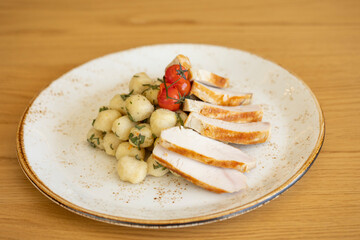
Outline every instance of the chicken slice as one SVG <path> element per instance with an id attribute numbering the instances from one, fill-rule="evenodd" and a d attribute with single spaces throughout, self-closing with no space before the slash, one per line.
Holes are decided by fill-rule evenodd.
<path id="1" fill-rule="evenodd" d="M 270 123 L 266 122 L 239 123 L 234 123 L 206 117 L 197 113 L 191 112 L 185 122 L 184 126 L 191 128 L 198 132 L 202 135 L 221 141 L 239 144 L 251 144 L 262 143 L 266 141 L 270 133 Z"/>
<path id="2" fill-rule="evenodd" d="M 240 123 L 261 121 L 263 116 L 263 112 L 262 108 L 258 105 L 252 105 L 230 106 L 221 106 L 199 101 L 187 99 L 185 101 L 183 110 L 193 112 L 199 113 L 204 116 L 230 122 L 236 122 Z"/>
<path id="3" fill-rule="evenodd" d="M 165 72 L 170 66 L 175 65 L 181 64 L 185 69 L 189 69 L 191 68 L 191 64 L 189 58 L 181 54 L 178 55 L 169 63 L 165 69 Z"/>
<path id="4" fill-rule="evenodd" d="M 191 68 L 189 72 L 189 79 L 192 81 L 197 81 L 205 84 L 211 86 L 221 88 L 225 88 L 229 87 L 229 79 L 224 77 L 222 77 L 206 70 L 202 69 L 197 69 Z"/>
<path id="5" fill-rule="evenodd" d="M 153 154 L 156 160 L 166 167 L 180 175 L 189 181 L 205 189 L 218 193 L 230 193 L 234 192 L 239 191 L 247 187 L 246 182 L 246 176 L 242 173 L 238 171 L 233 169 L 221 168 L 205 164 L 191 159 L 171 151 L 165 148 L 159 144 L 154 147 Z"/>
<path id="6" fill-rule="evenodd" d="M 250 93 L 240 93 L 225 89 L 221 89 L 209 86 L 207 86 L 197 81 L 192 82 L 192 87 L 190 93 L 191 94 L 192 94 L 204 101 L 207 102 L 218 105 L 227 106 L 236 106 L 241 105 L 250 104 L 252 96 L 252 94 Z"/>
<path id="7" fill-rule="evenodd" d="M 167 149 L 192 159 L 208 164 L 219 167 L 230 168 L 236 169 L 243 172 L 255 167 L 256 163 L 255 159 L 246 154 L 239 149 L 223 143 L 201 135 L 193 130 L 180 127 L 174 127 L 161 131 L 160 144 Z"/>

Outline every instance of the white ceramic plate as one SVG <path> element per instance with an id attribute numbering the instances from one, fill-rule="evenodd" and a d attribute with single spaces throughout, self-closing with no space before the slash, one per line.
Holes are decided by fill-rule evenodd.
<path id="1" fill-rule="evenodd" d="M 317 100 L 305 83 L 279 66 L 249 53 L 238 50 L 215 46 L 192 44 L 167 44 L 141 47 L 108 55 L 89 62 L 63 75 L 39 94 L 26 111 L 19 126 L 17 143 L 19 162 L 28 178 L 45 195 L 60 205 L 76 213 L 98 220 L 115 224 L 139 227 L 173 227 L 197 225 L 224 219 L 244 213 L 262 205 L 280 194 L 296 182 L 309 169 L 320 149 L 324 136 L 324 124 L 323 115 Z M 128 80 L 137 72 L 145 71 L 152 77 L 163 77 L 165 66 L 179 53 L 189 57 L 193 65 L 230 78 L 232 88 L 241 92 L 253 92 L 253 104 L 264 104 L 264 120 L 272 123 L 271 137 L 267 143 L 250 146 L 240 146 L 241 149 L 258 160 L 258 166 L 247 174 L 249 188 L 245 191 L 232 194 L 216 194 L 202 189 L 182 179 L 169 174 L 161 178 L 147 177 L 145 181 L 137 185 L 128 184 L 119 180 L 115 169 L 116 161 L 114 157 L 107 156 L 104 152 L 90 147 L 86 141 L 86 135 L 100 107 L 107 104 L 114 94 L 128 92 Z"/>

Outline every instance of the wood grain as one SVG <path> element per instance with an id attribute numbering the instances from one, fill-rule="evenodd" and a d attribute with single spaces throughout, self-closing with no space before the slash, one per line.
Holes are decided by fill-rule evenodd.
<path id="1" fill-rule="evenodd" d="M 1 0 L 0 6 L 0 130 L 2 137 L 0 144 L 0 239 L 105 239 L 111 238 L 126 239 L 296 239 L 360 239 L 360 120 L 360 1 L 314 1 L 310 0 L 294 1 L 279 0 L 275 1 L 258 0 L 248 1 L 225 0 L 221 1 L 117 1 L 113 0 L 91 1 Z M 326 126 L 326 137 L 322 151 L 310 171 L 293 187 L 276 200 L 261 208 L 244 215 L 218 223 L 183 229 L 149 230 L 126 228 L 93 221 L 74 214 L 54 204 L 36 190 L 21 171 L 16 158 L 15 143 L 16 128 L 22 113 L 31 99 L 53 80 L 74 67 L 94 58 L 113 52 L 143 45 L 174 42 L 205 43 L 232 47 L 249 51 L 276 62 L 300 76 L 311 88 L 319 100 L 325 114 Z"/>

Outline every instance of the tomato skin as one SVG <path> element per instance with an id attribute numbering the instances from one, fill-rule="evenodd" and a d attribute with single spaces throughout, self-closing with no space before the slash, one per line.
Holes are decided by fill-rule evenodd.
<path id="1" fill-rule="evenodd" d="M 180 79 L 179 81 L 174 84 L 179 91 L 182 97 L 183 96 L 187 96 L 190 92 L 191 88 L 191 84 L 189 80 Z"/>
<path id="2" fill-rule="evenodd" d="M 178 72 L 180 69 L 180 65 L 178 64 L 174 65 L 173 65 L 169 67 L 168 67 L 165 73 L 165 81 L 168 83 L 173 83 L 179 79 L 179 78 L 184 80 L 188 80 L 188 76 L 189 72 L 182 66 L 181 67 L 181 71 L 182 69 L 184 76 L 185 74 L 186 79 L 180 74 Z"/>
<path id="3" fill-rule="evenodd" d="M 166 91 L 164 83 L 163 82 L 160 86 L 160 90 L 157 99 L 158 99 L 158 103 L 161 108 L 164 108 L 173 111 L 179 110 L 180 106 L 180 103 L 176 103 L 179 99 L 179 90 L 174 86 L 168 88 L 168 96 L 175 99 L 173 99 L 167 98 L 166 93 Z M 168 86 L 171 84 L 167 83 L 165 84 Z"/>

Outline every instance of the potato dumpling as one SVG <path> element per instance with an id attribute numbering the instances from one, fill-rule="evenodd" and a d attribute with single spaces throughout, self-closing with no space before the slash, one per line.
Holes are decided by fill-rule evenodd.
<path id="1" fill-rule="evenodd" d="M 130 119 L 131 120 L 135 122 L 141 121 L 147 118 L 151 115 L 154 110 L 154 107 L 147 98 L 142 95 L 136 94 L 135 94 L 126 99 L 126 107 L 127 113 Z"/>
<path id="2" fill-rule="evenodd" d="M 148 164 L 147 171 L 148 175 L 151 175 L 156 177 L 160 177 L 164 175 L 169 172 L 169 169 L 168 169 L 162 165 L 158 162 L 156 160 L 153 156 L 152 154 L 148 157 L 147 162 L 147 166 Z"/>
<path id="3" fill-rule="evenodd" d="M 119 143 L 120 145 L 121 140 L 113 133 L 111 132 L 107 132 L 103 139 L 103 144 L 105 151 L 108 155 L 115 156 L 116 148 L 117 150 Z"/>
<path id="4" fill-rule="evenodd" d="M 115 120 L 121 116 L 121 115 L 117 110 L 113 110 L 111 109 L 109 110 L 103 110 L 100 112 L 99 113 L 93 125 L 95 129 L 104 132 L 108 132 L 111 130 L 114 120 Z"/>
<path id="5" fill-rule="evenodd" d="M 142 93 L 152 104 L 156 105 L 158 104 L 158 100 L 157 97 L 160 90 L 160 84 L 161 82 L 157 80 L 156 80 L 151 83 L 152 84 L 147 85 L 147 87 Z"/>
<path id="6" fill-rule="evenodd" d="M 153 81 L 145 72 L 141 72 L 134 75 L 130 81 L 129 86 L 129 92 L 133 91 L 134 94 L 142 94 L 143 91 L 148 88 L 148 85 L 153 83 Z"/>
<path id="7" fill-rule="evenodd" d="M 103 132 L 97 130 L 93 128 L 91 128 L 88 133 L 87 136 L 87 140 L 90 144 L 91 146 L 95 148 L 98 147 L 100 149 L 104 149 L 103 142 Z"/>
<path id="8" fill-rule="evenodd" d="M 179 110 L 175 112 L 177 116 L 177 122 L 176 126 L 184 126 L 184 124 L 188 116 L 186 113 L 180 110 Z"/>
<path id="9" fill-rule="evenodd" d="M 136 125 L 136 123 L 130 120 L 128 116 L 122 116 L 114 121 L 112 125 L 112 130 L 116 135 L 119 139 L 124 141 L 129 139 L 130 130 Z"/>
<path id="10" fill-rule="evenodd" d="M 151 130 L 150 125 L 146 123 L 142 123 L 142 124 L 135 125 L 130 131 L 129 138 L 129 142 L 134 146 L 140 148 L 150 147 L 153 143 L 154 141 L 154 137 Z"/>
<path id="11" fill-rule="evenodd" d="M 126 96 L 128 95 L 124 94 L 120 95 L 121 94 L 117 94 L 111 99 L 109 104 L 109 108 L 112 109 L 119 111 L 122 115 L 126 114 L 125 104 Z"/>
<path id="12" fill-rule="evenodd" d="M 166 109 L 160 108 L 153 112 L 150 118 L 150 122 L 151 130 L 157 137 L 159 137 L 162 130 L 173 127 L 176 125 L 177 121 L 177 117 L 175 113 L 175 112 Z"/>
<path id="13" fill-rule="evenodd" d="M 117 166 L 117 171 L 119 176 L 121 180 L 126 181 L 127 181 L 134 184 L 142 182 L 145 178 L 147 174 L 147 163 L 141 160 L 138 160 L 134 157 L 127 156 L 123 156 L 123 157 L 119 159 Z"/>
<path id="14" fill-rule="evenodd" d="M 144 160 L 145 158 L 145 149 L 140 149 L 140 150 L 136 147 L 132 146 L 129 142 L 124 142 L 120 143 L 116 151 L 116 155 L 115 155 L 118 160 L 124 156 L 129 156 L 134 157 L 138 160 Z"/>

